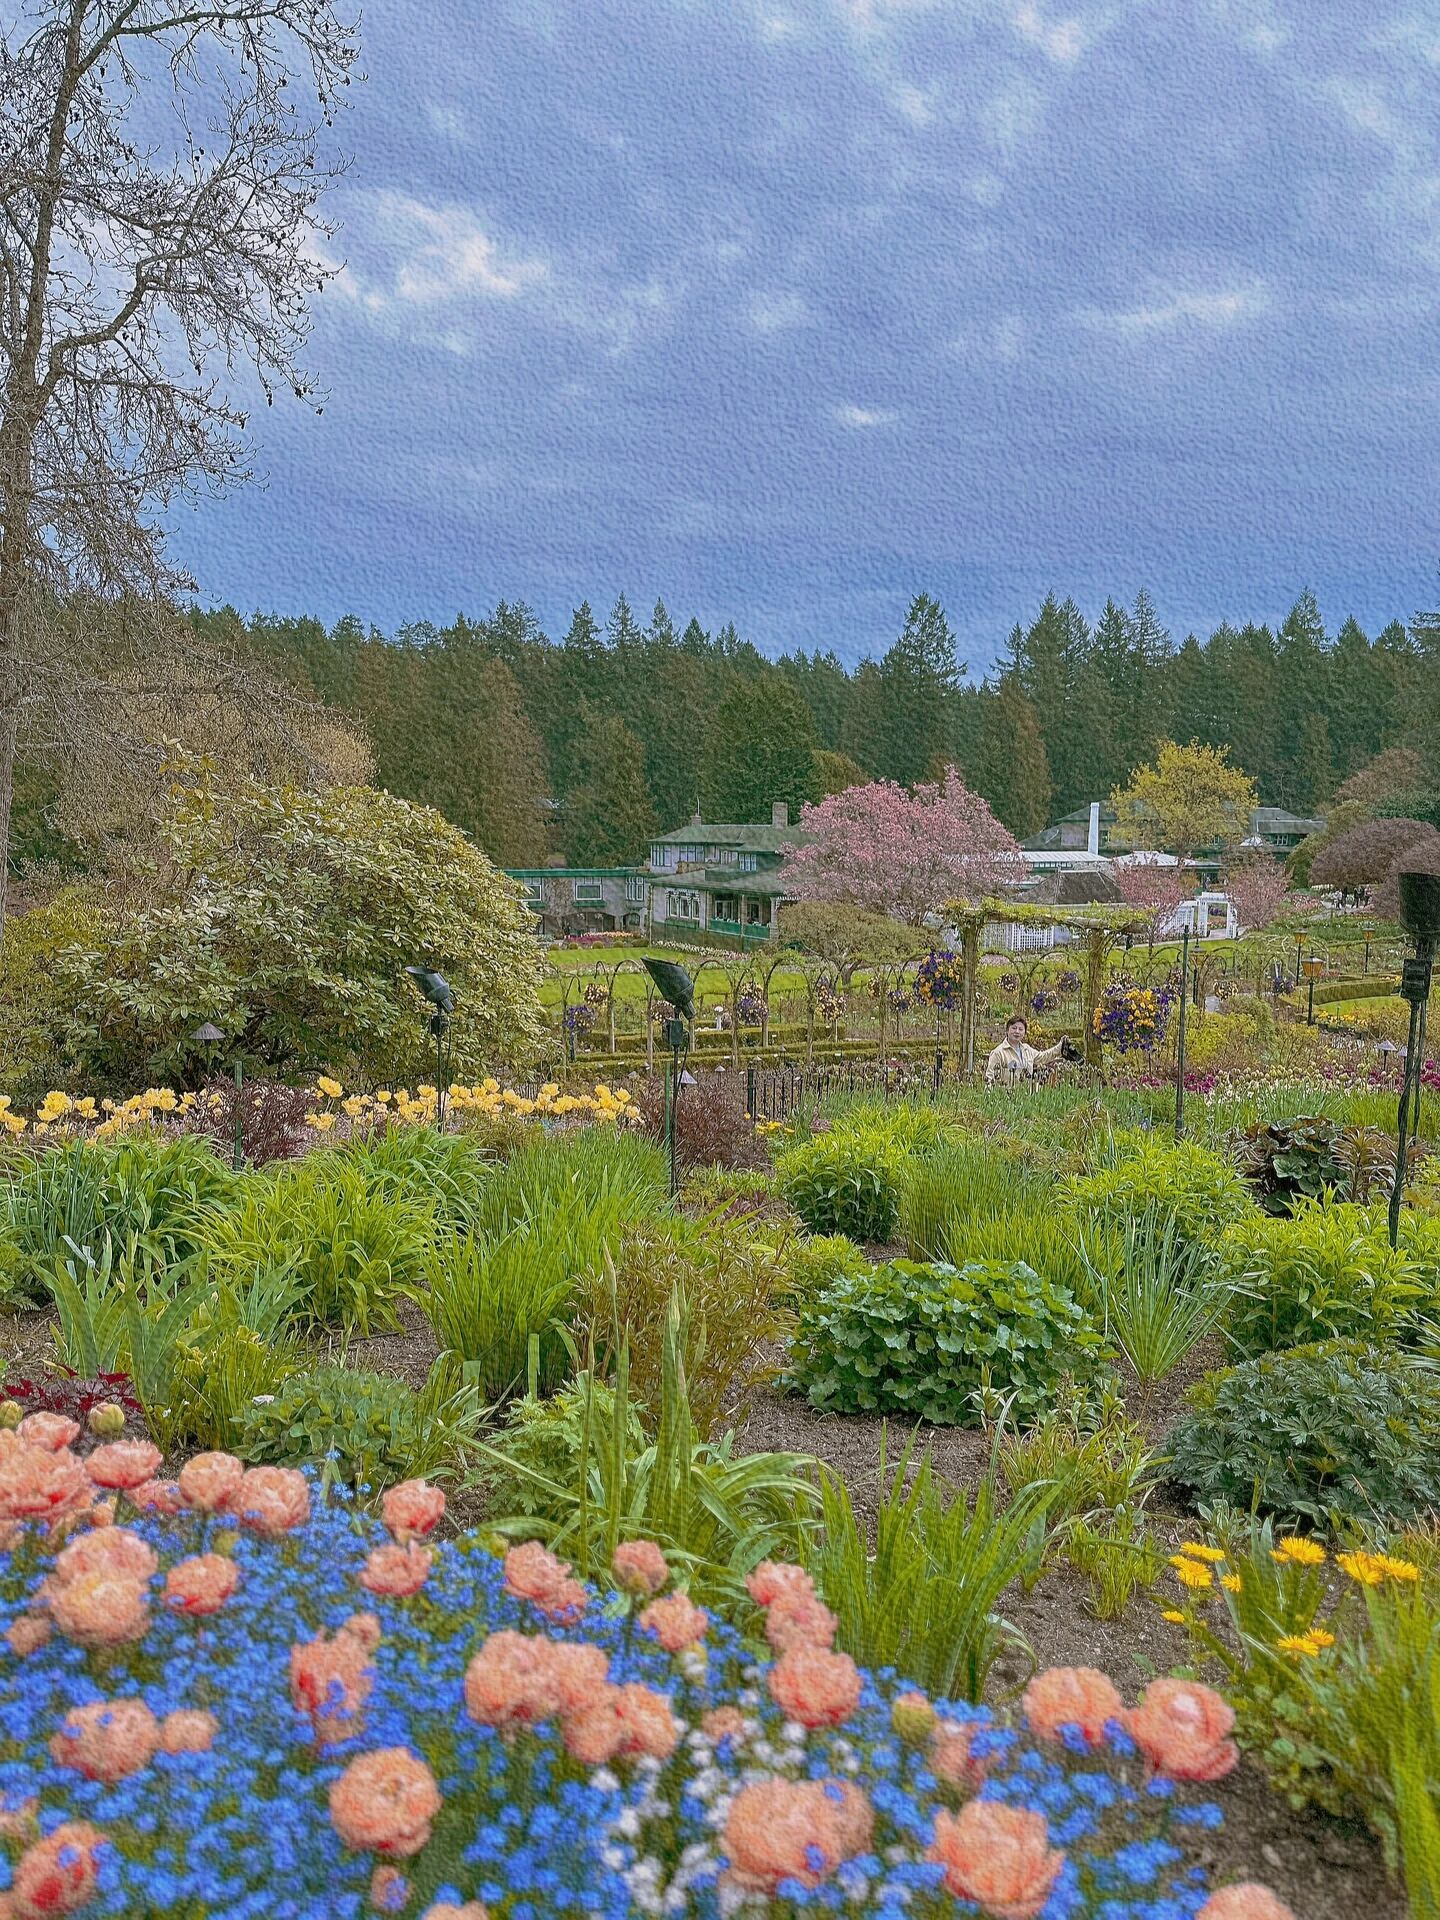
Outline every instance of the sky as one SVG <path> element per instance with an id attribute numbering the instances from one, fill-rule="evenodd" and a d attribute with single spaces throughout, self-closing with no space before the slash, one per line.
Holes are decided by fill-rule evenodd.
<path id="1" fill-rule="evenodd" d="M 372 0 L 363 27 L 365 78 L 339 128 L 351 164 L 326 204 L 340 230 L 323 251 L 341 270 L 318 303 L 307 362 L 328 392 L 321 416 L 294 402 L 261 413 L 256 486 L 173 516 L 173 553 L 196 577 L 202 602 L 396 626 L 523 600 L 557 638 L 582 597 L 603 613 L 622 589 L 643 618 L 661 597 L 675 620 L 735 625 L 765 652 L 831 647 L 848 665 L 889 645 L 917 591 L 937 595 L 977 673 L 1052 587 L 1090 615 L 1145 586 L 1177 639 L 1228 618 L 1278 621 L 1308 586 L 1332 630 L 1352 611 L 1370 631 L 1440 599 L 1440 15 L 1426 0 L 478 0 Z"/>

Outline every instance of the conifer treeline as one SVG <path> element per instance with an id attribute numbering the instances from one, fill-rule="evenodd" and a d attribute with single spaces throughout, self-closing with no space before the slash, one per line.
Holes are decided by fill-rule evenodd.
<path id="1" fill-rule="evenodd" d="M 279 670 L 362 720 L 374 747 L 379 784 L 442 809 L 505 865 L 533 864 L 561 851 L 572 865 L 606 864 L 640 856 L 650 833 L 682 824 L 697 808 L 710 820 L 767 820 L 774 799 L 799 804 L 864 776 L 916 782 L 954 761 L 1018 836 L 1115 788 L 1166 736 L 1227 746 L 1267 801 L 1304 813 L 1324 806 L 1339 783 L 1387 746 L 1415 746 L 1440 771 L 1440 617 L 1394 620 L 1372 639 L 1350 618 L 1330 637 L 1312 595 L 1304 593 L 1280 627 L 1226 624 L 1176 646 L 1144 593 L 1127 609 L 1110 600 L 1092 627 L 1072 600 L 1049 596 L 1030 626 L 1013 628 L 1000 670 L 977 685 L 965 675 L 942 607 L 921 594 L 889 651 L 848 671 L 831 650 L 765 658 L 729 624 L 710 636 L 694 620 L 678 631 L 662 604 L 642 626 L 622 595 L 604 624 L 582 603 L 561 641 L 548 639 L 527 607 L 502 602 L 487 619 L 407 627 L 391 638 L 348 618 L 329 631 L 313 620 L 260 617 L 248 624 L 250 643 Z M 228 610 L 193 617 L 240 626 Z"/>

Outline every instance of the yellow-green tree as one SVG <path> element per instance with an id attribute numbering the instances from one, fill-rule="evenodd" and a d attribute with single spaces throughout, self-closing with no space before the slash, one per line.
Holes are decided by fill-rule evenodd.
<path id="1" fill-rule="evenodd" d="M 1117 836 L 1136 846 L 1157 847 L 1185 859 L 1200 849 L 1214 846 L 1222 849 L 1238 844 L 1249 832 L 1251 812 L 1259 804 L 1255 783 L 1228 760 L 1229 748 L 1206 745 L 1194 740 L 1184 746 L 1169 740 L 1160 743 L 1154 763 L 1137 768 L 1127 785 L 1112 794 Z"/>

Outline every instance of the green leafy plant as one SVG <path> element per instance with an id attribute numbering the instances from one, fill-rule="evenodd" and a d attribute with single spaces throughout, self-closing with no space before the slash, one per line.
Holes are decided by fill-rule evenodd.
<path id="1" fill-rule="evenodd" d="M 585 1577 L 605 1577 L 621 1538 L 652 1538 L 684 1569 L 692 1593 L 736 1605 L 744 1599 L 744 1577 L 764 1558 L 798 1559 L 811 1526 L 818 1497 L 805 1455 L 736 1453 L 733 1433 L 711 1443 L 697 1438 L 690 1411 L 683 1361 L 686 1310 L 684 1301 L 673 1295 L 667 1306 L 663 1369 L 658 1403 L 653 1410 L 654 1438 L 636 1451 L 627 1344 L 617 1335 L 615 1369 L 604 1399 L 592 1368 L 582 1372 L 576 1383 L 582 1407 L 578 1447 L 555 1475 L 529 1466 L 517 1453 L 479 1442 L 480 1456 L 525 1479 L 531 1489 L 530 1512 L 497 1517 L 491 1524 L 502 1533 L 543 1538 Z"/>
<path id="2" fill-rule="evenodd" d="M 1391 1249 L 1383 1224 L 1363 1208 L 1326 1199 L 1299 1201 L 1287 1216 L 1260 1215 L 1231 1226 L 1221 1243 L 1229 1292 L 1226 1321 L 1229 1340 L 1243 1356 L 1335 1338 L 1363 1338 L 1378 1342 L 1402 1337 L 1417 1315 L 1435 1308 L 1438 1293 L 1425 1285 L 1423 1271 L 1404 1249 Z"/>
<path id="3" fill-rule="evenodd" d="M 514 1154 L 487 1180 L 474 1222 L 477 1233 L 501 1234 L 545 1209 L 602 1209 L 617 1222 L 669 1212 L 668 1168 L 663 1151 L 640 1134 L 617 1132 L 613 1127 L 590 1127 L 534 1139 Z"/>
<path id="4" fill-rule="evenodd" d="M 618 1222 L 571 1205 L 563 1207 L 551 1203 L 494 1236 L 442 1242 L 428 1252 L 414 1297 L 430 1319 L 443 1349 L 456 1354 L 483 1398 L 494 1403 L 515 1392 L 530 1377 L 533 1389 L 553 1392 L 567 1373 L 571 1351 L 565 1331 L 583 1279 L 600 1271 L 607 1253 L 607 1232 L 618 1240 Z"/>
<path id="5" fill-rule="evenodd" d="M 1189 1391 L 1189 1408 L 1169 1439 L 1173 1477 L 1201 1500 L 1269 1513 L 1290 1522 L 1326 1526 L 1333 1515 L 1360 1520 L 1379 1514 L 1403 1521 L 1440 1504 L 1440 1378 L 1398 1352 L 1373 1349 L 1360 1342 L 1335 1340 L 1275 1353 L 1208 1374 Z"/>
<path id="6" fill-rule="evenodd" d="M 1093 1314 L 1104 1307 L 1095 1290 L 1094 1260 L 1104 1259 L 1106 1243 L 1115 1236 L 1108 1230 L 1093 1226 L 1082 1234 L 1069 1214 L 1058 1213 L 1051 1203 L 1039 1200 L 1005 1213 L 950 1216 L 941 1235 L 943 1263 L 958 1268 L 974 1263 L 1027 1264 L 1051 1283 L 1067 1290 Z"/>
<path id="7" fill-rule="evenodd" d="M 1071 1295 L 1024 1264 L 975 1263 L 962 1269 L 898 1261 L 859 1276 L 841 1278 L 817 1298 L 802 1304 L 790 1354 L 790 1381 L 822 1410 L 899 1413 L 938 1424 L 975 1425 L 1009 1405 L 1017 1423 L 1044 1409 L 1066 1377 L 1093 1383 L 1105 1360 L 1104 1340 Z"/>
<path id="8" fill-rule="evenodd" d="M 546 1516 L 552 1506 L 544 1489 L 554 1483 L 564 1483 L 585 1441 L 588 1420 L 592 1447 L 596 1433 L 607 1430 L 614 1417 L 614 1388 L 592 1376 L 587 1369 L 547 1398 L 526 1395 L 510 1403 L 504 1428 L 487 1448 L 483 1487 L 491 1510 L 521 1520 Z M 628 1404 L 624 1448 L 625 1458 L 639 1457 L 648 1445 L 643 1404 L 632 1397 Z"/>
<path id="9" fill-rule="evenodd" d="M 867 1667 L 893 1668 L 934 1696 L 979 1701 L 994 1663 L 1007 1644 L 1026 1645 L 1021 1634 L 996 1611 L 1004 1591 L 1039 1562 L 1044 1549 L 1049 1489 L 1027 1488 L 1007 1503 L 1000 1493 L 993 1467 L 970 1497 L 963 1490 L 941 1489 L 927 1451 L 912 1472 L 913 1439 L 905 1448 L 887 1485 L 883 1447 L 880 1462 L 880 1501 L 873 1546 L 841 1477 L 821 1468 L 821 1527 L 807 1548 L 806 1563 L 825 1602 L 838 1617 L 837 1645 Z"/>
<path id="10" fill-rule="evenodd" d="M 787 1245 L 788 1291 L 795 1300 L 807 1299 L 821 1292 L 833 1281 L 842 1276 L 855 1276 L 870 1271 L 871 1263 L 864 1251 L 843 1234 L 795 1236 Z"/>
<path id="11" fill-rule="evenodd" d="M 1090 1173 L 1070 1178 L 1063 1190 L 1064 1201 L 1077 1216 L 1091 1223 L 1123 1227 L 1127 1219 L 1148 1214 L 1173 1220 L 1178 1234 L 1188 1240 L 1204 1240 L 1244 1213 L 1251 1203 L 1248 1189 L 1230 1157 L 1193 1141 L 1176 1142 L 1138 1134 L 1116 1136 L 1106 1149 L 1106 1162 Z"/>
<path id="12" fill-rule="evenodd" d="M 891 1137 L 865 1132 L 838 1132 L 819 1136 L 782 1154 L 776 1163 L 783 1196 L 812 1234 L 842 1234 L 857 1242 L 885 1242 L 895 1233 L 904 1153 Z"/>
<path id="13" fill-rule="evenodd" d="M 477 1393 L 463 1381 L 458 1364 L 437 1360 L 419 1391 L 392 1377 L 337 1364 L 290 1376 L 275 1395 L 251 1404 L 242 1416 L 234 1450 L 251 1462 L 290 1465 L 321 1464 L 327 1476 L 353 1488 L 375 1492 L 409 1477 L 443 1477 L 461 1466 L 486 1411 Z"/>
<path id="14" fill-rule="evenodd" d="M 1157 1456 L 1117 1395 L 1105 1394 L 1098 1405 L 1072 1388 L 1058 1392 L 1055 1403 L 1031 1426 L 1022 1431 L 1007 1429 L 1000 1438 L 998 1456 L 1007 1486 L 1016 1494 L 1029 1484 L 1048 1484 L 1053 1490 L 1049 1509 L 1057 1524 L 1073 1516 L 1100 1515 L 1142 1507 L 1159 1478 Z"/>
<path id="15" fill-rule="evenodd" d="M 342 1166 L 352 1166 L 361 1174 L 367 1187 L 382 1197 L 421 1205 L 431 1211 L 439 1225 L 461 1231 L 473 1224 L 491 1166 L 478 1144 L 465 1133 L 442 1133 L 433 1127 L 395 1124 L 358 1136 L 341 1147 L 323 1150 L 323 1158 Z"/>
<path id="16" fill-rule="evenodd" d="M 1215 1259 L 1206 1244 L 1184 1238 L 1174 1215 L 1151 1206 L 1143 1214 L 1129 1216 L 1117 1231 L 1083 1236 L 1083 1251 L 1094 1275 L 1093 1292 L 1104 1328 L 1143 1382 L 1162 1380 L 1180 1364 L 1216 1324 L 1228 1298 L 1218 1279 Z"/>
<path id="17" fill-rule="evenodd" d="M 367 1334 L 372 1325 L 395 1326 L 395 1301 L 419 1280 L 435 1233 L 434 1217 L 428 1205 L 370 1185 L 361 1167 L 329 1152 L 276 1166 L 250 1178 L 233 1209 L 210 1214 L 203 1237 L 217 1275 L 238 1281 L 258 1268 L 284 1266 L 294 1273 L 296 1314 L 314 1326 L 340 1326 Z"/>
<path id="18" fill-rule="evenodd" d="M 1377 1130 L 1345 1124 L 1327 1115 L 1314 1114 L 1290 1119 L 1256 1123 L 1245 1130 L 1239 1152 L 1240 1168 L 1267 1214 L 1286 1214 L 1299 1203 L 1332 1194 L 1359 1202 L 1378 1192 L 1388 1192 L 1394 1171 L 1394 1148 Z"/>
<path id="19" fill-rule="evenodd" d="M 162 1140 L 142 1135 L 113 1142 L 68 1141 L 57 1147 L 0 1161 L 0 1234 L 13 1250 L 10 1287 L 35 1301 L 44 1298 L 54 1259 L 71 1248 L 97 1257 L 104 1242 L 142 1246 L 157 1263 L 186 1258 L 200 1247 L 208 1219 L 231 1204 L 242 1183 L 203 1137 L 183 1135 Z"/>
<path id="20" fill-rule="evenodd" d="M 1121 1619 L 1137 1592 L 1152 1587 L 1164 1569 L 1165 1559 L 1138 1513 L 1121 1510 L 1096 1523 L 1078 1517 L 1065 1531 L 1063 1553 L 1073 1569 L 1088 1581 L 1088 1607 L 1097 1619 L 1108 1621 Z"/>

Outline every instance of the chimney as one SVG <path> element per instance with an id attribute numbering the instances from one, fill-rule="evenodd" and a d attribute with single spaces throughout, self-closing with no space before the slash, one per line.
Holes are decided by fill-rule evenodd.
<path id="1" fill-rule="evenodd" d="M 1095 801 L 1090 804 L 1087 846 L 1087 853 L 1092 856 L 1098 855 L 1100 850 L 1100 824 L 1101 802 Z"/>
<path id="2" fill-rule="evenodd" d="M 789 824 L 789 817 L 788 804 L 784 801 L 777 801 L 772 804 L 772 826 L 777 829 L 787 828 Z"/>

